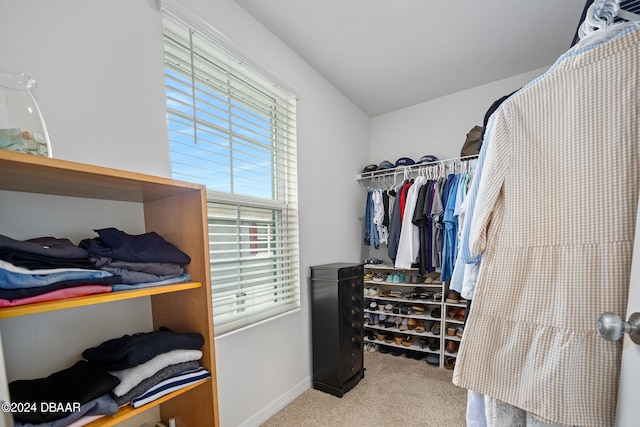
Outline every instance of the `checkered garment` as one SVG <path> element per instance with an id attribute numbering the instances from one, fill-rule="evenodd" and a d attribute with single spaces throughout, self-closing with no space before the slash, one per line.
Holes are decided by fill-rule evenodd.
<path id="1" fill-rule="evenodd" d="M 599 314 L 610 311 L 625 316 L 639 186 L 640 26 L 634 24 L 610 40 L 563 55 L 549 71 L 504 102 L 496 115 L 488 145 L 471 226 L 470 245 L 473 254 L 483 253 L 477 288 L 454 371 L 454 383 L 523 409 L 545 422 L 574 426 L 614 426 L 622 342 L 606 341 L 595 332 Z"/>

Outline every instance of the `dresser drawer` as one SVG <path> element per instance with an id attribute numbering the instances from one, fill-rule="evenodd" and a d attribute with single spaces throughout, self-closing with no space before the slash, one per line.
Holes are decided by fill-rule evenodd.
<path id="1" fill-rule="evenodd" d="M 342 370 L 341 369 L 342 377 L 343 382 L 347 381 L 356 374 L 360 372 L 362 368 L 362 352 L 361 347 L 355 348 L 355 347 L 343 353 L 342 354 L 342 364 L 341 362 Z"/>

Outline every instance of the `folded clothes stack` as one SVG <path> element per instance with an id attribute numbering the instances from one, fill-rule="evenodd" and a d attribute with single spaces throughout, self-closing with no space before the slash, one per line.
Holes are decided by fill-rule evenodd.
<path id="1" fill-rule="evenodd" d="M 79 361 L 72 366 L 66 369 L 56 372 L 45 378 L 29 380 L 16 380 L 9 383 L 9 392 L 11 401 L 14 406 L 21 409 L 13 412 L 16 427 L 59 427 L 71 425 L 84 417 L 102 416 L 115 414 L 118 410 L 118 406 L 109 393 L 119 382 L 118 378 L 110 374 L 99 366 L 83 361 Z"/>
<path id="2" fill-rule="evenodd" d="M 183 265 L 191 262 L 190 257 L 157 233 L 151 232 L 139 235 L 130 235 L 115 228 L 95 230 L 100 237 L 82 240 L 79 245 L 74 245 L 68 238 L 41 237 L 25 240 L 18 240 L 0 234 L 0 308 L 101 293 L 190 281 L 190 275 L 184 272 Z"/>
<path id="3" fill-rule="evenodd" d="M 190 276 L 184 272 L 182 265 L 191 263 L 190 257 L 158 234 L 153 232 L 137 235 L 131 235 L 112 227 L 99 230 L 95 230 L 99 237 L 90 239 L 85 239 L 80 242 L 79 246 L 87 251 L 94 266 L 100 269 L 122 277 L 122 284 L 112 286 L 114 291 L 161 285 L 182 282 L 190 280 Z"/>
<path id="4" fill-rule="evenodd" d="M 87 251 L 75 245 L 67 238 L 43 237 L 21 241 L 0 234 L 0 308 L 98 293 L 111 292 L 111 284 L 121 283 L 121 278 L 113 273 L 97 269 L 89 259 L 89 255 Z"/>
<path id="5" fill-rule="evenodd" d="M 15 427 L 56 427 L 85 425 L 100 416 L 116 414 L 121 406 L 131 403 L 135 409 L 172 392 L 212 376 L 200 363 L 204 339 L 201 334 L 193 332 L 184 333 L 174 332 L 165 327 L 155 331 L 124 336 L 106 341 L 97 346 L 82 351 L 83 359 L 69 368 L 56 372 L 45 378 L 30 380 L 16 380 L 9 384 L 11 403 L 26 410 L 14 413 Z"/>
<path id="6" fill-rule="evenodd" d="M 86 349 L 82 354 L 86 360 L 105 369 L 120 380 L 119 384 L 110 392 L 119 406 L 130 403 L 136 408 L 159 398 L 171 392 L 211 376 L 210 372 L 200 366 L 199 361 L 202 357 L 201 348 L 205 340 L 200 333 L 177 333 L 164 327 L 156 331 L 125 336 L 104 342 L 96 347 Z"/>

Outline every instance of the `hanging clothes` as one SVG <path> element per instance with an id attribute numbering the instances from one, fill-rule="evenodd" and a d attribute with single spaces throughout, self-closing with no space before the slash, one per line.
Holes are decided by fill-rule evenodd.
<path id="1" fill-rule="evenodd" d="M 432 255 L 432 263 L 433 271 L 439 272 L 441 269 L 442 247 L 442 231 L 443 227 L 442 222 L 442 217 L 444 210 L 442 202 L 442 193 L 444 184 L 444 180 L 441 178 L 433 185 L 433 191 L 432 208 L 430 214 L 432 225 L 432 247 L 431 251 Z"/>
<path id="2" fill-rule="evenodd" d="M 406 193 L 404 209 L 397 256 L 394 263 L 395 268 L 404 269 L 411 268 L 418 258 L 419 246 L 419 231 L 417 226 L 413 224 L 413 220 L 416 204 L 421 187 L 425 184 L 426 178 L 421 176 L 415 179 L 415 180 Z"/>
<path id="3" fill-rule="evenodd" d="M 431 254 L 431 223 L 428 219 L 432 204 L 433 180 L 428 180 L 420 189 L 412 222 L 419 229 L 419 246 L 418 263 L 419 275 L 425 275 L 427 271 L 432 271 Z"/>
<path id="4" fill-rule="evenodd" d="M 378 241 L 377 230 L 374 223 L 374 211 L 373 192 L 368 190 L 366 200 L 365 209 L 364 240 L 364 244 L 376 247 L 376 250 L 379 246 Z"/>
<path id="5" fill-rule="evenodd" d="M 603 340 L 596 334 L 594 322 L 603 311 L 625 312 L 633 244 L 640 171 L 639 162 L 640 25 L 633 22 L 609 39 L 601 39 L 565 54 L 543 75 L 512 95 L 497 109 L 487 148 L 469 235 L 470 256 L 482 255 L 477 287 L 454 371 L 453 383 L 526 411 L 541 421 L 566 425 L 614 426 L 621 343 Z"/>
<path id="6" fill-rule="evenodd" d="M 388 242 L 387 246 L 388 256 L 392 261 L 395 261 L 397 254 L 402 222 L 400 205 L 401 203 L 400 193 L 406 182 L 398 186 L 394 191 L 395 195 L 390 215 L 390 220 Z"/>

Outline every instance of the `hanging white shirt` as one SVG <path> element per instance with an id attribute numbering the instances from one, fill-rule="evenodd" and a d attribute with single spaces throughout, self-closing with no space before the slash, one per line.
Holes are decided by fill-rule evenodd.
<path id="1" fill-rule="evenodd" d="M 412 264 L 417 260 L 420 246 L 419 241 L 419 229 L 412 221 L 420 188 L 426 183 L 426 178 L 420 175 L 414 182 L 407 192 L 405 203 L 404 215 L 402 219 L 402 224 L 397 254 L 394 267 L 405 269 L 411 268 Z"/>

